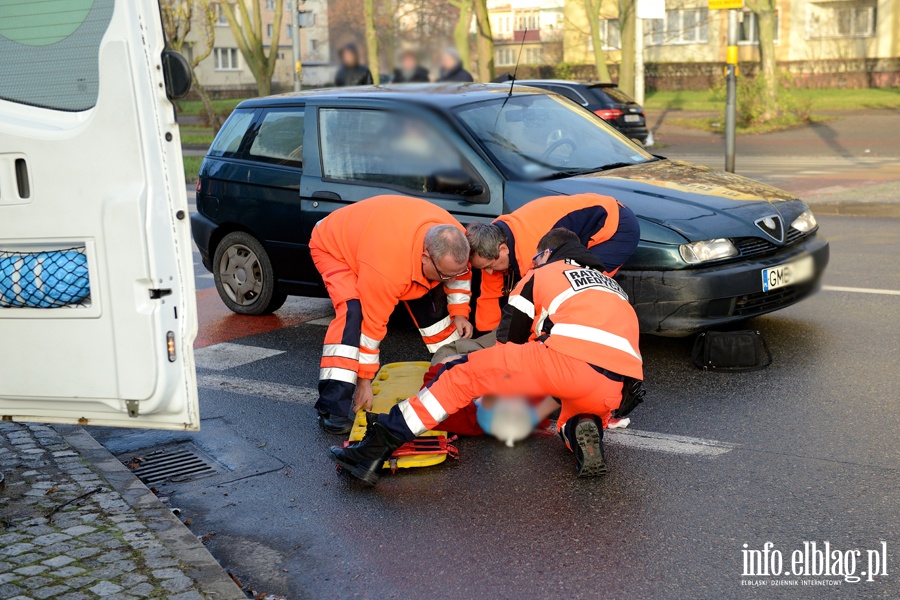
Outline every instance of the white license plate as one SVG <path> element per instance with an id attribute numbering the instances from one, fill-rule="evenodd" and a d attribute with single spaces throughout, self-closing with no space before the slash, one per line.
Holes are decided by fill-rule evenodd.
<path id="1" fill-rule="evenodd" d="M 638 115 L 625 115 L 624 118 L 625 122 L 631 123 L 638 122 L 640 121 L 641 117 Z"/>
<path id="2" fill-rule="evenodd" d="M 762 281 L 762 289 L 765 292 L 790 285 L 801 283 L 812 278 L 814 273 L 814 262 L 812 256 L 807 256 L 796 261 L 764 269 L 761 271 Z"/>

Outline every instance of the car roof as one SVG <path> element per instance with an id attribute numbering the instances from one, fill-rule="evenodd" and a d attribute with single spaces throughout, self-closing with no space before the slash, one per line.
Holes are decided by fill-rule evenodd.
<path id="1" fill-rule="evenodd" d="M 238 108 L 268 107 L 282 105 L 293 105 L 313 99 L 363 98 L 372 99 L 387 99 L 435 106 L 447 108 L 498 97 L 509 93 L 511 87 L 507 84 L 449 83 L 424 83 L 422 84 L 396 84 L 318 89 L 300 92 L 292 92 L 260 98 L 247 99 L 239 104 Z M 512 95 L 545 94 L 549 93 L 538 88 L 516 87 Z"/>
<path id="2" fill-rule="evenodd" d="M 516 80 L 523 85 L 534 84 L 573 85 L 581 85 L 591 87 L 604 87 L 613 88 L 618 86 L 613 83 L 602 83 L 597 81 L 585 80 L 572 80 L 550 79 L 525 79 L 521 80 Z"/>

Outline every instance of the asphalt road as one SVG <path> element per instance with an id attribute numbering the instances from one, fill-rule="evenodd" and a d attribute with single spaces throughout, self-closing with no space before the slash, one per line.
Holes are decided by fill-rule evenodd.
<path id="1" fill-rule="evenodd" d="M 492 439 L 462 439 L 459 461 L 384 477 L 378 487 L 367 490 L 336 474 L 324 451 L 339 439 L 318 431 L 312 406 L 328 304 L 320 300 L 293 300 L 282 313 L 303 314 L 307 322 L 208 345 L 198 351 L 203 431 L 195 435 L 92 428 L 91 433 L 116 454 L 140 457 L 148 448 L 178 440 L 192 440 L 223 467 L 220 476 L 157 486 L 200 536 L 209 534 L 209 549 L 226 568 L 258 591 L 294 598 L 710 598 L 781 597 L 900 598 L 900 563 L 898 559 L 900 499 L 900 407 L 896 385 L 900 364 L 900 295 L 825 290 L 799 305 L 750 322 L 766 335 L 775 359 L 770 369 L 744 375 L 699 372 L 689 364 L 690 340 L 642 338 L 648 400 L 633 414 L 632 433 L 611 436 L 606 449 L 611 472 L 602 480 L 577 480 L 572 458 L 553 434 L 535 436 L 511 449 Z M 825 217 L 820 229 L 832 242 L 832 261 L 825 277 L 825 286 L 900 290 L 900 220 Z M 772 541 L 788 566 L 791 553 L 812 541 L 843 551 L 862 550 L 857 572 L 866 570 L 866 552 L 887 543 L 887 576 L 857 583 L 822 577 L 743 577 L 743 544 L 755 550 Z M 383 345 L 383 362 L 427 359 L 424 348 L 411 326 L 396 325 Z M 200 294 L 215 292 L 199 271 Z M 838 585 L 800 586 L 805 580 L 842 582 Z M 799 582 L 789 590 L 774 589 L 773 582 Z"/>

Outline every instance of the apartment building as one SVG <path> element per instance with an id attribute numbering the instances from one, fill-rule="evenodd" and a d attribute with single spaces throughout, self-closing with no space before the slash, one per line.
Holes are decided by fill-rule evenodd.
<path id="1" fill-rule="evenodd" d="M 500 72 L 512 69 L 521 53 L 520 65 L 535 65 L 556 64 L 563 59 L 563 41 L 565 0 L 488 0 L 488 10 L 495 50 L 495 68 Z"/>

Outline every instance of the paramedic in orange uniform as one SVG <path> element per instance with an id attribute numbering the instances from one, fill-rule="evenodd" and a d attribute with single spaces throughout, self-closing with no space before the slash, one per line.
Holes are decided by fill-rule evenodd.
<path id="1" fill-rule="evenodd" d="M 348 433 L 353 425 L 350 415 L 361 407 L 370 409 L 373 396 L 371 382 L 379 368 L 379 346 L 387 331 L 387 323 L 397 304 L 404 300 L 431 354 L 445 344 L 472 335 L 472 326 L 468 320 L 471 283 L 468 261 L 469 248 L 462 226 L 446 211 L 426 201 L 400 196 L 379 196 L 340 208 L 316 224 L 310 240 L 310 252 L 335 308 L 336 316 L 327 329 L 320 367 L 319 396 L 316 406 L 321 426 L 329 433 Z"/>
<path id="2" fill-rule="evenodd" d="M 471 248 L 471 267 L 482 270 L 481 290 L 477 300 L 475 324 L 477 330 L 485 332 L 493 330 L 499 325 L 504 299 L 531 267 L 531 258 L 536 252 L 538 241 L 550 230 L 561 227 L 573 231 L 604 266 L 604 272 L 612 277 L 636 249 L 640 236 L 639 222 L 633 212 L 610 197 L 591 193 L 566 196 L 551 196 L 533 200 L 510 214 L 501 216 L 489 224 L 477 223 L 470 226 L 467 232 Z"/>
<path id="3" fill-rule="evenodd" d="M 543 250 L 530 261 L 536 265 L 516 287 L 510 297 L 498 333 L 498 345 L 474 352 L 448 364 L 444 370 L 414 397 L 406 399 L 370 423 L 364 440 L 347 448 L 332 446 L 331 458 L 357 478 L 373 485 L 384 462 L 397 447 L 425 432 L 484 394 L 541 396 L 552 395 L 562 404 L 557 426 L 561 436 L 576 458 L 576 472 L 581 478 L 606 474 L 602 443 L 603 430 L 622 399 L 623 385 L 628 378 L 642 380 L 642 359 L 638 349 L 639 330 L 637 317 L 620 285 L 603 273 L 603 267 L 592 253 L 586 250 L 572 232 L 554 229 L 542 241 Z"/>

